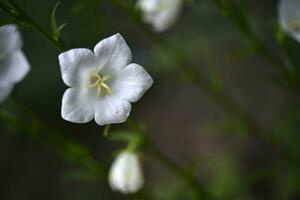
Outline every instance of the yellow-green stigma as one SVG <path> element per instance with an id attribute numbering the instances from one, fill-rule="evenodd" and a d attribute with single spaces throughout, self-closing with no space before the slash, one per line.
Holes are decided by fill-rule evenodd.
<path id="1" fill-rule="evenodd" d="M 105 75 L 104 76 L 97 72 L 95 72 L 91 74 L 90 79 L 90 83 L 88 85 L 89 88 L 95 88 L 97 96 L 101 96 L 103 93 L 103 89 L 105 93 L 111 94 L 112 90 L 111 89 L 105 82 L 106 81 L 109 79 L 109 76 Z"/>

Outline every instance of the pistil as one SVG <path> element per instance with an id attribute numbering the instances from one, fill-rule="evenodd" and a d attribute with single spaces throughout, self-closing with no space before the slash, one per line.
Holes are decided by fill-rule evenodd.
<path id="1" fill-rule="evenodd" d="M 112 90 L 111 89 L 105 82 L 106 81 L 109 79 L 109 76 L 105 75 L 104 76 L 97 72 L 95 72 L 91 74 L 90 79 L 90 83 L 88 85 L 89 88 L 95 88 L 96 90 L 96 94 L 97 96 L 101 96 L 102 95 L 102 91 L 103 89 L 106 93 L 111 94 Z"/>

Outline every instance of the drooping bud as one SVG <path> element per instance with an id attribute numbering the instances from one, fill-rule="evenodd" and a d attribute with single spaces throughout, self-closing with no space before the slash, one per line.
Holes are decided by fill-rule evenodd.
<path id="1" fill-rule="evenodd" d="M 134 193 L 141 189 L 142 188 L 144 183 L 144 179 L 141 165 L 137 154 L 133 152 L 127 151 L 123 151 L 123 152 L 119 154 L 113 163 L 109 173 L 109 183 L 113 191 L 118 191 L 124 194 Z"/>

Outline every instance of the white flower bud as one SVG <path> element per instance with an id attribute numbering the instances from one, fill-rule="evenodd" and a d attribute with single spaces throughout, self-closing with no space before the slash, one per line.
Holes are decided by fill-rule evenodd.
<path id="1" fill-rule="evenodd" d="M 285 32 L 297 41 L 300 42 L 300 1 L 298 0 L 281 0 L 279 4 L 278 10 L 279 14 L 279 21 L 282 28 Z"/>
<path id="2" fill-rule="evenodd" d="M 137 154 L 133 153 L 135 152 L 123 151 L 125 152 L 120 153 L 116 159 L 113 163 L 109 173 L 109 183 L 112 189 L 112 190 L 121 192 L 122 194 L 134 193 L 141 189 L 142 188 L 144 183 L 144 179 L 141 165 Z"/>
<path id="3" fill-rule="evenodd" d="M 22 50 L 22 40 L 20 32 L 18 30 L 17 26 L 12 24 L 8 24 L 0 27 L 0 102 L 4 101 L 9 95 L 13 89 L 14 85 L 18 83 L 24 79 L 30 69 L 30 65 L 25 55 Z"/>
<path id="4" fill-rule="evenodd" d="M 142 12 L 143 18 L 145 22 L 151 24 L 153 27 L 154 31 L 159 32 L 165 31 L 168 29 L 176 22 L 181 10 L 183 6 L 183 0 L 138 0 L 137 2 L 137 6 Z"/>

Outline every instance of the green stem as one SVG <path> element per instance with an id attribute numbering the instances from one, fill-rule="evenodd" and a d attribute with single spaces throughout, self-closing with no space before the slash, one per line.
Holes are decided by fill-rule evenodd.
<path id="1" fill-rule="evenodd" d="M 28 109 L 16 101 L 12 99 L 13 104 L 29 117 L 31 122 L 27 123 L 20 120 L 10 112 L 4 110 L 0 110 L 0 118 L 4 121 L 6 125 L 17 125 L 17 127 L 21 127 L 19 131 L 26 132 L 30 135 L 32 139 L 44 145 L 49 147 L 53 150 L 60 154 L 62 154 L 64 158 L 70 162 L 78 163 L 84 166 L 88 169 L 94 174 L 103 176 L 105 171 L 100 163 L 92 157 L 87 149 L 81 145 L 76 143 L 65 137 L 60 133 L 56 134 L 57 131 L 43 123 Z M 36 24 L 32 19 L 28 17 L 25 13 L 15 2 L 11 0 L 7 0 L 9 8 L 2 2 L 0 2 L 0 7 L 18 21 L 27 25 L 35 31 L 54 46 L 60 52 L 64 50 L 64 46 L 62 42 L 57 40 L 54 40 L 51 35 L 50 35 Z M 43 135 L 37 133 L 39 133 L 46 133 Z M 45 134 L 49 132 L 52 134 Z M 51 147 L 55 146 L 55 148 Z"/>
<path id="2" fill-rule="evenodd" d="M 8 6 L 12 9 L 8 9 L 4 3 L 2 2 L 0 2 L 0 7 L 18 21 L 19 21 L 21 25 L 28 26 L 38 33 L 39 35 L 55 46 L 55 48 L 61 52 L 64 50 L 64 45 L 62 41 L 60 40 L 56 40 L 49 34 L 32 20 L 13 0 L 7 0 L 7 2 Z"/>
<path id="3" fill-rule="evenodd" d="M 157 159 L 166 167 L 170 170 L 178 177 L 186 181 L 186 182 L 191 188 L 193 190 L 194 198 L 198 200 L 207 199 L 214 199 L 214 198 L 206 189 L 203 184 L 199 182 L 197 178 L 196 178 L 190 173 L 178 165 L 173 161 L 165 154 L 161 151 L 159 147 L 148 137 L 146 132 L 133 120 L 130 117 L 127 121 L 128 126 L 131 130 L 135 132 L 143 135 L 144 140 L 143 144 L 146 149 Z"/>
<path id="4" fill-rule="evenodd" d="M 179 177 L 187 181 L 191 187 L 195 189 L 195 193 L 197 193 L 199 197 L 199 198 L 196 199 L 202 199 L 202 197 L 209 197 L 208 193 L 200 183 L 197 179 L 192 176 L 180 167 L 174 162 L 170 159 L 152 142 L 148 139 L 146 143 L 145 143 L 150 152 L 152 152 L 154 156 L 156 156 L 159 161 L 172 171 Z M 25 17 L 25 21 L 32 27 L 34 27 L 34 30 L 41 35 L 46 39 L 60 51 L 64 49 L 63 45 L 52 39 L 53 38 L 44 31 L 34 22 L 26 15 L 24 13 L 15 3 L 13 5 L 16 10 L 21 13 L 21 16 Z M 12 14 L 12 16 L 16 18 L 17 16 Z M 12 2 L 14 1 L 10 0 L 8 1 Z"/>
<path id="5" fill-rule="evenodd" d="M 195 197 L 195 199 L 213 199 L 213 198 L 210 194 L 205 188 L 203 184 L 199 182 L 197 178 L 196 178 L 192 175 L 179 166 L 165 155 L 150 139 L 147 139 L 147 140 L 145 144 L 146 149 L 150 152 L 162 163 L 169 169 L 170 169 L 179 177 L 180 177 L 188 183 L 188 184 L 193 190 Z"/>
<path id="6" fill-rule="evenodd" d="M 252 137 L 259 139 L 265 135 L 269 135 L 270 131 L 263 130 L 260 124 L 254 117 L 247 113 L 243 107 L 237 102 L 224 90 L 216 92 L 206 81 L 202 79 L 202 75 L 197 69 L 198 67 L 190 63 L 185 60 L 184 52 L 177 48 L 173 46 L 173 44 L 166 40 L 158 34 L 154 34 L 140 19 L 139 14 L 129 8 L 123 6 L 119 4 L 117 0 L 111 0 L 112 3 L 122 12 L 133 22 L 134 22 L 135 26 L 139 28 L 145 36 L 155 44 L 165 51 L 164 52 L 170 57 L 175 59 L 174 64 L 180 70 L 181 74 L 185 76 L 190 78 L 195 85 L 196 85 L 219 105 L 223 108 L 223 110 L 235 117 L 240 118 L 247 124 L 248 130 Z M 261 49 L 265 49 L 261 42 L 255 42 Z M 257 37 L 256 40 L 253 34 L 251 37 L 257 41 L 259 41 Z M 267 140 L 264 137 L 263 140 Z"/>
<path id="7" fill-rule="evenodd" d="M 293 83 L 294 81 L 293 75 L 288 71 L 288 68 L 285 63 L 266 46 L 263 41 L 254 31 L 249 23 L 248 19 L 245 13 L 244 14 L 245 10 L 239 7 L 236 2 L 235 0 L 226 1 L 220 0 L 212 0 L 220 11 L 225 16 L 239 29 L 241 33 L 245 35 L 248 39 L 261 54 L 274 66 L 276 70 L 282 74 L 286 79 L 288 82 Z M 291 61 L 290 62 L 291 64 L 295 64 Z M 289 57 L 286 58 L 289 59 Z"/>
<path id="8" fill-rule="evenodd" d="M 107 137 L 110 131 L 111 125 L 112 124 L 109 124 L 104 127 L 103 136 L 106 137 Z"/>
<path id="9" fill-rule="evenodd" d="M 101 177 L 105 176 L 105 172 L 106 170 L 102 164 L 91 156 L 91 153 L 88 148 L 80 144 L 73 141 L 56 130 L 44 123 L 40 121 L 38 117 L 34 115 L 31 111 L 15 100 L 11 99 L 10 103 L 16 108 L 16 112 L 21 113 L 22 115 L 27 117 L 20 118 L 14 113 L 5 109 L 0 109 L 0 118 L 6 128 L 12 132 L 17 132 L 28 137 L 33 141 L 40 144 L 45 147 L 63 157 L 67 161 L 72 164 L 76 164 L 81 166 L 88 170 L 92 174 L 97 177 Z"/>

